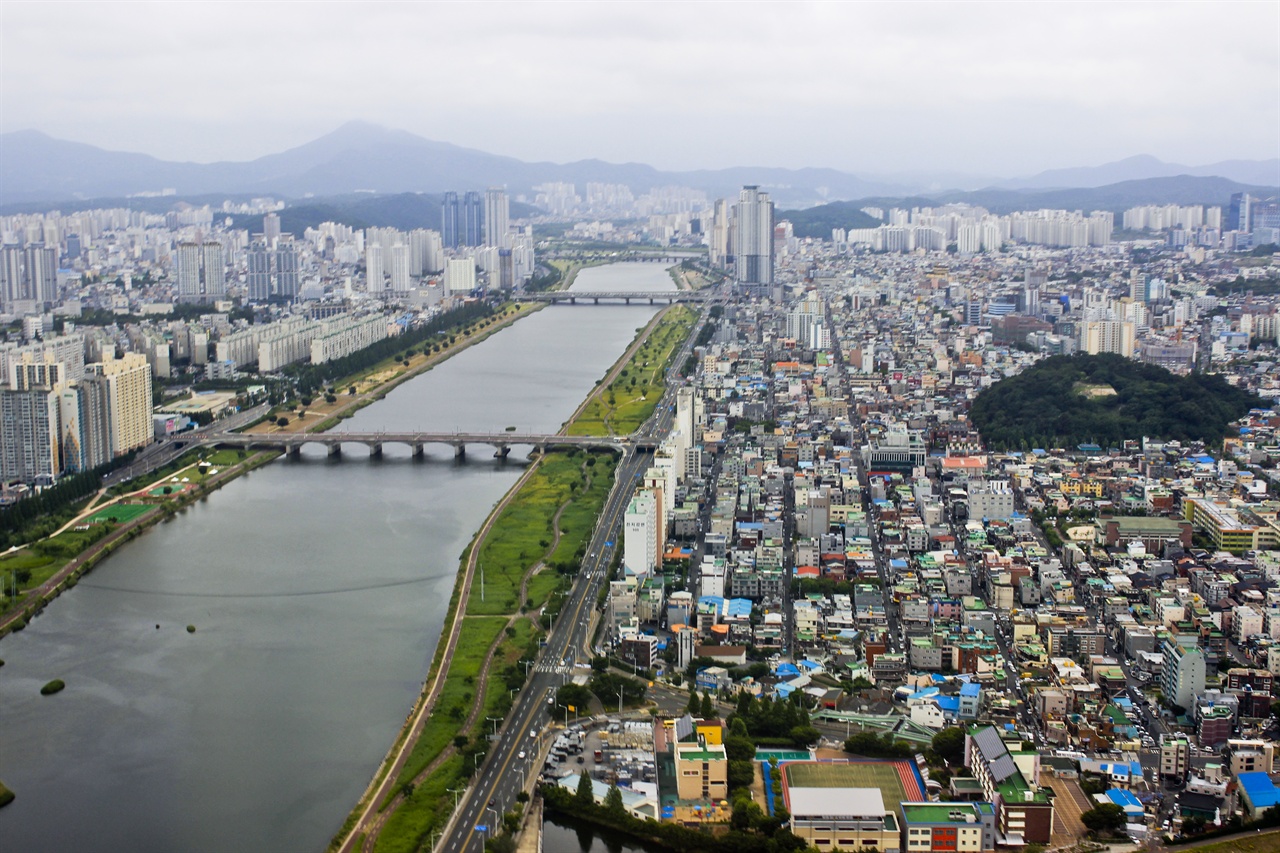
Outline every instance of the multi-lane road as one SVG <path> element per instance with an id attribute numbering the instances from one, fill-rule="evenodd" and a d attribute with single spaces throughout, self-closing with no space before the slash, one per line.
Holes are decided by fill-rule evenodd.
<path id="1" fill-rule="evenodd" d="M 547 727 L 552 721 L 550 700 L 557 688 L 568 682 L 572 671 L 587 672 L 576 665 L 588 662 L 591 656 L 593 616 L 602 586 L 606 584 L 616 554 L 621 547 L 622 517 L 638 482 L 652 463 L 652 453 L 628 447 L 615 471 L 615 484 L 603 508 L 596 527 L 588 543 L 587 556 L 525 686 L 494 739 L 487 758 L 465 791 L 459 793 L 458 805 L 435 850 L 445 853 L 481 853 L 485 840 L 501 829 L 501 815 L 510 809 L 540 767 Z M 633 435 L 638 438 L 661 437 L 668 433 L 672 424 L 676 384 L 671 382 L 650 419 Z M 674 372 L 684 363 L 706 319 L 705 313 L 671 363 Z"/>

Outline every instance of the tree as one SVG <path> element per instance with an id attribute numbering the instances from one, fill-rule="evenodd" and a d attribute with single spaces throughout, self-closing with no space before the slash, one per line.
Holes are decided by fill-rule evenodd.
<path id="1" fill-rule="evenodd" d="M 1120 831 L 1125 827 L 1126 821 L 1124 810 L 1118 805 L 1108 803 L 1097 806 L 1081 814 L 1081 821 L 1087 828 L 1096 833 Z"/>
<path id="2" fill-rule="evenodd" d="M 589 806 L 594 805 L 594 795 L 591 780 L 584 769 L 580 775 L 579 783 L 575 795 L 575 803 L 580 806 Z"/>
<path id="3" fill-rule="evenodd" d="M 931 743 L 932 748 L 935 753 L 950 763 L 959 763 L 963 761 L 965 741 L 965 736 L 963 728 L 956 726 L 943 729 L 934 736 Z"/>
<path id="4" fill-rule="evenodd" d="M 620 790 L 616 784 L 612 784 L 609 789 L 604 802 L 605 809 L 611 815 L 617 817 L 623 817 L 626 813 L 625 808 Z"/>
<path id="5" fill-rule="evenodd" d="M 711 696 L 709 692 L 704 692 L 701 699 L 700 708 L 700 715 L 703 720 L 712 719 L 716 715 Z"/>

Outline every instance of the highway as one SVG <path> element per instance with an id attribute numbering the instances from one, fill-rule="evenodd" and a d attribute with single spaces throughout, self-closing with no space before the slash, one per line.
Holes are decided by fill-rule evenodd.
<path id="1" fill-rule="evenodd" d="M 593 617 L 600 590 L 607 583 L 614 556 L 621 547 L 622 518 L 638 481 L 652 464 L 652 453 L 632 447 L 625 451 L 615 471 L 615 482 L 589 542 L 587 556 L 525 686 L 492 744 L 488 756 L 465 791 L 455 792 L 459 803 L 438 844 L 433 849 L 447 853 L 482 853 L 484 841 L 501 829 L 501 815 L 514 806 L 516 797 L 540 768 L 546 728 L 551 722 L 549 700 L 557 688 L 568 682 L 578 663 L 586 664 L 591 656 Z M 664 436 L 672 427 L 676 383 L 671 382 L 650 419 L 633 436 L 638 439 Z M 684 363 L 706 319 L 705 313 L 671 363 L 675 371 Z M 588 669 L 577 667 L 576 671 L 586 673 Z"/>

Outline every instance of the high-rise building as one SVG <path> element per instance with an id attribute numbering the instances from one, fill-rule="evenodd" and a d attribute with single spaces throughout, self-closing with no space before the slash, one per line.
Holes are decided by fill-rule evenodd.
<path id="1" fill-rule="evenodd" d="M 483 229 L 485 217 L 484 199 L 479 191 L 467 191 L 464 196 L 461 209 L 461 224 L 459 236 L 461 246 L 474 247 L 483 245 Z"/>
<path id="2" fill-rule="evenodd" d="M 112 359 L 86 366 L 87 373 L 103 377 L 106 382 L 106 393 L 110 422 L 110 443 L 113 457 L 152 443 L 153 429 L 151 418 L 151 367 L 141 353 L 128 353 L 119 359 Z"/>
<path id="3" fill-rule="evenodd" d="M 1126 357 L 1133 357 L 1135 327 L 1133 322 L 1115 321 L 1090 321 L 1082 324 L 1080 332 L 1080 349 L 1088 354 L 1095 355 L 1101 353 L 1116 353 Z"/>
<path id="4" fill-rule="evenodd" d="M 263 218 L 263 235 L 266 243 L 269 247 L 274 246 L 281 235 L 281 224 L 279 215 L 275 213 L 266 213 Z"/>
<path id="5" fill-rule="evenodd" d="M 503 187 L 489 187 L 485 194 L 484 219 L 484 245 L 499 248 L 507 247 L 504 241 L 508 232 L 510 216 L 509 209 L 509 200 Z"/>
<path id="6" fill-rule="evenodd" d="M 442 243 L 444 247 L 453 249 L 460 245 L 460 236 L 462 220 L 461 205 L 456 191 L 446 191 L 443 197 L 441 231 Z"/>
<path id="7" fill-rule="evenodd" d="M 62 472 L 59 410 L 60 406 L 60 391 L 48 388 L 34 388 L 23 391 L 0 387 L 0 477 L 5 482 L 17 481 L 35 485 L 51 485 Z"/>
<path id="8" fill-rule="evenodd" d="M 449 260 L 445 272 L 445 290 L 451 293 L 468 293 L 476 288 L 475 261 L 467 256 L 463 258 L 453 258 Z"/>
<path id="9" fill-rule="evenodd" d="M 764 297 L 771 297 L 774 277 L 774 207 L 767 193 L 759 191 L 758 186 L 745 186 L 740 193 L 739 200 L 733 207 L 733 220 L 734 236 L 733 241 L 735 282 L 744 293 Z"/>
<path id="10" fill-rule="evenodd" d="M 381 246 L 372 244 L 367 246 L 365 251 L 366 269 L 366 291 L 370 293 L 380 293 L 385 289 L 384 270 L 384 260 Z"/>
<path id="11" fill-rule="evenodd" d="M 1163 667 L 1161 683 L 1162 692 L 1169 701 L 1186 709 L 1193 708 L 1197 696 L 1204 692 L 1206 668 L 1205 655 L 1198 646 L 1194 635 L 1176 635 L 1165 640 L 1162 647 Z"/>
<path id="12" fill-rule="evenodd" d="M 390 278 L 390 289 L 398 293 L 407 293 L 410 288 L 410 273 L 408 248 L 403 243 L 397 243 L 391 247 L 389 268 Z"/>
<path id="13" fill-rule="evenodd" d="M 204 243 L 184 242 L 179 244 L 175 253 L 177 294 L 180 301 L 199 302 L 221 299 L 225 294 L 225 266 L 221 242 L 209 241 Z"/>
<path id="14" fill-rule="evenodd" d="M 34 242 L 24 247 L 6 246 L 0 251 L 0 308 L 7 309 L 20 301 L 34 302 L 41 306 L 57 301 L 57 248 Z"/>
<path id="15" fill-rule="evenodd" d="M 629 573 L 642 576 L 651 574 L 657 567 L 659 554 L 658 549 L 660 534 L 659 528 L 661 513 L 661 508 L 653 492 L 645 490 L 636 493 L 629 503 L 624 516 L 623 564 L 625 570 Z"/>
<path id="16" fill-rule="evenodd" d="M 298 275 L 298 253 L 296 244 L 290 234 L 277 234 L 273 246 L 264 235 L 257 235 L 246 252 L 247 268 L 246 282 L 249 300 L 253 302 L 265 302 L 272 299 L 293 299 L 299 290 Z"/>

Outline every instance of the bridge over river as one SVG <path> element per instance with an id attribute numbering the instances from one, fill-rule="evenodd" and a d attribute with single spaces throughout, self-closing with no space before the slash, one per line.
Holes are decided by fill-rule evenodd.
<path id="1" fill-rule="evenodd" d="M 514 298 L 520 301 L 527 301 L 576 304 L 580 301 L 590 301 L 594 304 L 598 304 L 602 301 L 620 301 L 629 305 L 634 301 L 652 304 L 697 303 L 707 302 L 713 295 L 705 290 L 694 291 L 672 290 L 648 292 L 625 291 L 609 292 L 561 291 L 529 292 L 517 294 Z"/>
<path id="2" fill-rule="evenodd" d="M 241 433 L 217 433 L 195 436 L 185 446 L 205 446 L 218 445 L 248 448 L 272 448 L 282 450 L 294 457 L 300 455 L 303 445 L 314 444 L 325 446 L 332 457 L 340 455 L 343 444 L 365 444 L 371 456 L 379 457 L 385 444 L 400 444 L 410 447 L 415 457 L 423 456 L 426 444 L 451 445 L 457 458 L 465 457 L 467 445 L 486 445 L 494 448 L 494 457 L 505 458 L 513 445 L 530 445 L 540 452 L 550 447 L 601 448 L 622 451 L 629 449 L 655 450 L 659 441 L 655 438 L 632 436 L 582 436 L 505 432 L 385 432 L 374 432 L 280 432 L 259 434 Z M 182 443 L 182 438 L 175 438 L 175 443 Z"/>

